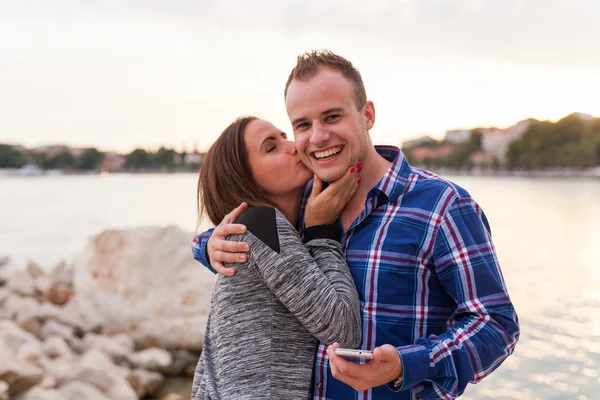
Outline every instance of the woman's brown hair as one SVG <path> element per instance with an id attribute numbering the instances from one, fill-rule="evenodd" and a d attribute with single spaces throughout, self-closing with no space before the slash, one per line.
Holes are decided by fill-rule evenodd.
<path id="1" fill-rule="evenodd" d="M 273 206 L 262 189 L 254 182 L 248 161 L 248 156 L 244 140 L 244 132 L 248 124 L 259 118 L 252 116 L 244 116 L 238 118 L 227 127 L 213 144 L 203 159 L 199 174 L 197 206 L 198 210 L 198 225 L 207 216 L 214 225 L 218 225 L 226 215 L 243 202 L 252 207 L 262 205 Z"/>

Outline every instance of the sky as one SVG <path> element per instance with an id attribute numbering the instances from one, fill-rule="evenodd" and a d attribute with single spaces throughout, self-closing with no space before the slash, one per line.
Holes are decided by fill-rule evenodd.
<path id="1" fill-rule="evenodd" d="M 357 0 L 212 0 L 1 0 L 0 5 L 0 142 L 19 143 L 29 147 L 56 143 L 126 152 L 138 147 L 154 149 L 162 145 L 182 150 L 205 150 L 236 116 L 251 114 L 267 119 L 284 131 L 291 132 L 283 98 L 284 84 L 298 54 L 308 50 L 327 48 L 351 60 L 362 73 L 369 99 L 374 102 L 378 120 L 371 132 L 374 143 L 399 145 L 402 141 L 426 134 L 441 138 L 445 130 L 483 126 L 508 126 L 527 117 L 555 120 L 576 111 L 600 116 L 600 3 L 596 0 Z"/>

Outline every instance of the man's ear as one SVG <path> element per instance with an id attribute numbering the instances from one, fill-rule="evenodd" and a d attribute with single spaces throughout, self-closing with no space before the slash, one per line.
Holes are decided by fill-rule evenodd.
<path id="1" fill-rule="evenodd" d="M 374 105 L 372 101 L 367 101 L 363 107 L 363 115 L 365 119 L 365 127 L 368 132 L 374 125 L 375 121 L 375 115 L 376 117 Z"/>

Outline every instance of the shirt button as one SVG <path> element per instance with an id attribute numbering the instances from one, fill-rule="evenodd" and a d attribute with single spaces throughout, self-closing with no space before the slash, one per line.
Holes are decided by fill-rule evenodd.
<path id="1" fill-rule="evenodd" d="M 318 382 L 316 386 L 317 388 L 317 389 L 321 390 L 323 387 L 323 385 L 320 381 L 319 384 Z"/>

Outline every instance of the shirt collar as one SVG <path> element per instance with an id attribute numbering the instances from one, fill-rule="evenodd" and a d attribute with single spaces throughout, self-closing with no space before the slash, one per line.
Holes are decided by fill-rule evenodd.
<path id="1" fill-rule="evenodd" d="M 404 191 L 408 183 L 412 170 L 408 162 L 400 149 L 394 146 L 375 146 L 377 153 L 390 162 L 391 165 L 386 173 L 378 183 L 369 193 L 367 198 L 375 196 L 380 197 L 380 202 L 394 202 Z"/>

